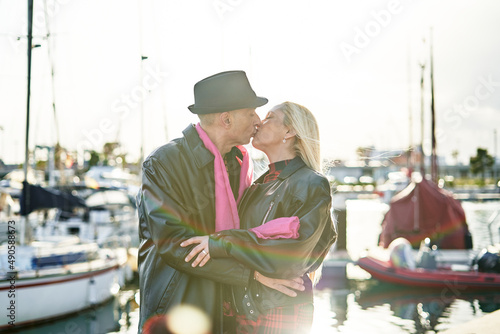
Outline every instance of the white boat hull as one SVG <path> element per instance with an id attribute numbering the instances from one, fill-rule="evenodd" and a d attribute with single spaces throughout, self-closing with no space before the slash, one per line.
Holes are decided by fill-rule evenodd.
<path id="1" fill-rule="evenodd" d="M 13 325 L 17 327 L 62 317 L 107 301 L 119 291 L 119 282 L 120 266 L 114 261 L 107 265 L 91 270 L 75 273 L 69 273 L 26 278 L 9 279 L 0 283 L 0 298 L 4 311 L 0 313 L 0 329 L 6 329 Z M 8 309 L 9 305 L 14 305 L 14 309 Z M 15 285 L 14 290 L 11 283 Z"/>

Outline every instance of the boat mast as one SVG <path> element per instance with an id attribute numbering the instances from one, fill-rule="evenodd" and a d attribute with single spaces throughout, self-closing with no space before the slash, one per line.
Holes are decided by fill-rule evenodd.
<path id="1" fill-rule="evenodd" d="M 24 194 L 23 198 L 25 211 L 24 209 L 21 225 L 21 233 L 20 240 L 21 246 L 25 244 L 26 231 L 28 227 L 27 214 L 30 204 L 30 195 L 28 181 L 29 148 L 29 137 L 30 115 L 30 104 L 31 82 L 32 45 L 32 34 L 33 26 L 32 28 L 33 18 L 33 0 L 27 0 L 28 10 L 28 23 L 27 46 L 27 94 L 26 117 L 25 147 L 25 159 L 23 167 L 24 177 L 23 190 Z"/>
<path id="2" fill-rule="evenodd" d="M 52 105 L 54 121 L 55 129 L 56 143 L 56 147 L 59 147 L 60 143 L 60 135 L 58 119 L 57 120 L 56 103 L 55 104 L 56 99 L 55 84 L 54 60 L 51 48 L 50 38 L 51 38 L 49 18 L 47 4 L 47 0 L 44 0 L 44 14 L 46 26 L 46 30 L 47 50 L 49 61 L 51 78 L 52 98 Z"/>
<path id="3" fill-rule="evenodd" d="M 47 0 L 44 0 L 44 14 L 46 26 L 46 30 L 47 52 L 49 62 L 51 77 L 52 98 L 52 102 L 53 116 L 55 129 L 56 143 L 55 147 L 48 147 L 49 153 L 49 186 L 53 187 L 56 185 L 54 172 L 56 159 L 59 162 L 57 167 L 60 171 L 60 177 L 59 181 L 62 183 L 65 183 L 65 179 L 62 165 L 60 159 L 61 153 L 59 124 L 57 116 L 56 107 L 55 75 L 54 66 L 55 68 L 54 60 L 51 48 L 51 38 L 50 27 L 47 3 Z"/>
<path id="4" fill-rule="evenodd" d="M 408 172 L 410 179 L 413 171 L 413 157 L 412 159 L 413 153 L 413 126 L 412 109 L 411 105 L 412 101 L 411 96 L 411 68 L 410 64 L 411 64 L 410 56 L 411 54 L 410 47 L 408 44 L 408 59 L 407 68 L 408 74 L 408 95 L 409 129 L 409 142 L 407 160 L 407 165 L 409 170 Z"/>
<path id="5" fill-rule="evenodd" d="M 434 91 L 433 68 L 433 33 L 431 27 L 430 34 L 430 74 L 431 96 L 431 114 L 432 118 L 431 125 L 432 147 L 431 156 L 431 180 L 437 184 L 438 180 L 438 170 L 436 148 L 436 138 L 435 131 L 436 125 L 435 108 Z"/>
<path id="6" fill-rule="evenodd" d="M 408 161 L 408 165 L 410 182 L 415 183 L 415 190 L 413 193 L 412 200 L 414 208 L 413 213 L 413 227 L 414 231 L 418 231 L 419 227 L 419 216 L 420 212 L 419 193 L 419 188 L 412 176 L 415 161 L 414 160 L 415 158 L 413 146 L 414 145 L 413 138 L 413 123 L 412 110 L 411 103 L 412 105 L 411 90 L 411 49 L 409 44 L 408 46 L 408 86 L 408 100 L 409 122 L 409 138 Z M 423 76 L 422 78 L 421 85 L 423 85 Z"/>
<path id="7" fill-rule="evenodd" d="M 420 172 L 423 178 L 425 178 L 425 163 L 424 142 L 424 81 L 425 67 L 425 63 L 420 63 L 421 69 L 421 78 L 420 82 L 421 96 L 421 117 L 420 115 L 421 121 L 421 139 L 420 148 L 421 152 L 420 165 Z"/>
<path id="8" fill-rule="evenodd" d="M 25 147 L 25 160 L 23 168 L 24 174 L 24 179 L 27 183 L 28 179 L 28 174 L 29 152 L 29 136 L 30 114 L 30 109 L 31 73 L 32 51 L 32 32 L 33 10 L 33 0 L 28 0 L 28 24 L 27 47 L 27 55 L 28 59 L 27 74 L 27 96 L 26 119 Z"/>

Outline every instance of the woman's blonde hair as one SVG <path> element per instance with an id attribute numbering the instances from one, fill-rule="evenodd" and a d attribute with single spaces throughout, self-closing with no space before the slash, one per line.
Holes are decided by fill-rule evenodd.
<path id="1" fill-rule="evenodd" d="M 296 155 L 300 156 L 307 166 L 316 171 L 322 173 L 321 165 L 320 146 L 319 130 L 317 122 L 313 114 L 304 106 L 288 101 L 274 107 L 273 110 L 281 110 L 284 114 L 283 124 L 287 127 L 292 128 L 296 133 L 296 138 L 294 147 Z M 307 274 L 315 286 L 321 276 L 322 268 L 322 264 L 314 271 Z"/>
<path id="2" fill-rule="evenodd" d="M 288 101 L 275 106 L 272 110 L 281 110 L 284 114 L 284 118 L 283 122 L 285 126 L 293 129 L 296 133 L 296 139 L 294 147 L 296 154 L 301 157 L 307 166 L 316 171 L 322 172 L 321 167 L 320 145 L 319 130 L 317 122 L 313 114 L 304 106 Z"/>

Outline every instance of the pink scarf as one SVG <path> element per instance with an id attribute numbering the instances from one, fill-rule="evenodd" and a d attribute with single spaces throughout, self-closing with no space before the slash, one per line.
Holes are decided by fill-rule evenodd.
<path id="1" fill-rule="evenodd" d="M 240 222 L 237 210 L 237 201 L 235 201 L 224 162 L 220 152 L 210 139 L 198 122 L 196 129 L 206 148 L 214 155 L 215 197 L 215 210 L 216 214 L 215 225 L 215 232 L 231 229 L 239 229 Z M 247 151 L 243 146 L 237 146 L 243 154 L 243 160 L 240 175 L 240 181 L 238 195 L 238 203 L 245 189 L 249 187 L 252 181 L 253 171 L 253 167 Z"/>
<path id="2" fill-rule="evenodd" d="M 245 189 L 249 187 L 252 181 L 253 173 L 253 166 L 247 150 L 242 146 L 236 146 L 243 153 L 243 161 L 241 167 L 239 188 L 237 201 L 235 201 L 224 162 L 222 157 L 218 149 L 198 123 L 196 127 L 198 134 L 205 146 L 214 156 L 215 196 L 215 232 L 231 229 L 240 229 L 240 222 L 237 210 L 237 204 L 240 200 Z M 250 230 L 256 234 L 258 238 L 267 239 L 290 238 L 295 239 L 299 236 L 298 230 L 300 226 L 298 217 L 285 217 L 275 219 Z"/>

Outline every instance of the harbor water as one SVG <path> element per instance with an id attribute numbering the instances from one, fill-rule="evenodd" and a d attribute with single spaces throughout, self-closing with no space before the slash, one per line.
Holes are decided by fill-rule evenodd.
<path id="1" fill-rule="evenodd" d="M 328 281 L 322 280 L 315 293 L 315 316 L 312 333 L 437 333 L 494 311 L 500 308 L 500 292 L 468 292 L 457 290 L 444 291 L 440 290 L 400 287 L 370 279 L 368 274 L 353 264 L 348 265 L 348 274 L 354 277 L 341 289 L 335 288 Z M 93 310 L 85 311 L 68 318 L 15 332 L 25 334 L 44 333 L 51 334 L 82 333 L 137 333 L 138 307 L 135 298 L 138 292 L 137 285 L 131 284 L 119 297 Z M 389 206 L 377 200 L 351 200 L 347 203 L 347 249 L 352 260 L 356 260 L 364 250 L 376 246 L 381 228 L 380 223 Z M 500 208 L 500 202 L 462 202 L 474 242 L 474 249 L 480 250 L 490 244 L 490 235 L 487 224 L 491 214 Z M 492 225 L 494 242 L 499 243 L 499 221 Z"/>
<path id="2" fill-rule="evenodd" d="M 384 333 L 437 333 L 492 312 L 500 308 L 500 291 L 471 292 L 455 289 L 430 289 L 402 287 L 369 279 L 369 275 L 358 267 L 349 265 L 347 272 L 357 279 L 351 281 L 346 289 L 330 289 L 327 282 L 322 282 L 315 294 L 315 320 L 313 333 Z M 347 251 L 354 261 L 366 250 L 377 245 L 383 217 L 389 206 L 376 200 L 347 200 Z M 491 244 L 488 221 L 492 214 L 500 209 L 500 201 L 489 202 L 462 202 L 473 239 L 475 250 L 480 250 Z M 500 243 L 499 229 L 500 218 L 492 226 L 493 243 Z"/>

